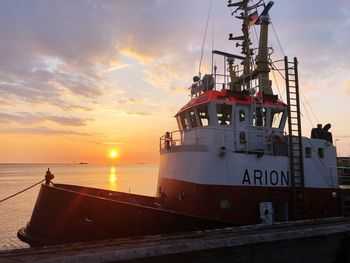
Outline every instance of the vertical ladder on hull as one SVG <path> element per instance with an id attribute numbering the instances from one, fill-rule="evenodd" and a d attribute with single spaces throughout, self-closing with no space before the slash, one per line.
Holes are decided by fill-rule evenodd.
<path id="1" fill-rule="evenodd" d="M 293 214 L 294 220 L 304 219 L 305 211 L 304 175 L 303 151 L 302 142 L 301 121 L 299 92 L 298 73 L 298 62 L 296 56 L 293 62 L 289 62 L 286 56 L 284 60 L 285 64 L 285 71 L 286 85 L 288 109 L 289 146 L 290 169 L 291 177 L 292 202 L 293 210 Z"/>
<path id="2" fill-rule="evenodd" d="M 350 217 L 350 158 L 344 158 L 338 157 L 337 160 L 338 165 L 339 185 L 341 186 L 342 208 L 343 215 L 346 217 Z"/>

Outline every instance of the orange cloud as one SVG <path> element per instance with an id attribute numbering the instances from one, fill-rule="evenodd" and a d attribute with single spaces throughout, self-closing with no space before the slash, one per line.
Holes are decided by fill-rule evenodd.
<path id="1" fill-rule="evenodd" d="M 109 63 L 109 67 L 104 71 L 109 73 L 110 73 L 110 72 L 121 69 L 129 67 L 131 65 L 122 62 L 118 60 L 111 60 Z"/>
<path id="2" fill-rule="evenodd" d="M 150 55 L 144 54 L 143 53 L 131 48 L 132 47 L 126 47 L 119 50 L 122 55 L 128 57 L 130 57 L 137 60 L 138 61 L 142 64 L 147 64 L 152 62 L 156 58 Z"/>

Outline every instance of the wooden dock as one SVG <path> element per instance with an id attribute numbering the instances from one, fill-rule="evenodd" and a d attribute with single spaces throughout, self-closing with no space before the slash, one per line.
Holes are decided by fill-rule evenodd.
<path id="1" fill-rule="evenodd" d="M 57 263 L 100 262 L 212 262 L 265 262 L 305 262 L 309 263 L 338 262 L 350 262 L 350 218 L 332 218 L 331 219 L 311 220 L 269 225 L 259 225 L 203 231 L 166 235 L 149 236 L 89 242 L 52 246 L 16 250 L 0 252 L 0 263 L 24 262 Z"/>

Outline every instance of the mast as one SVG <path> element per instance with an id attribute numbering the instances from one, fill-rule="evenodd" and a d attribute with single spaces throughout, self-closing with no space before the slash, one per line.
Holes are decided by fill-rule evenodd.
<path id="1" fill-rule="evenodd" d="M 239 16 L 234 16 L 237 18 L 243 20 L 242 27 L 241 29 L 243 34 L 242 36 L 233 37 L 233 36 L 232 32 L 229 36 L 229 40 L 239 41 L 243 41 L 242 42 L 241 44 L 237 43 L 236 47 L 240 46 L 243 48 L 242 49 L 241 53 L 245 55 L 243 60 L 241 64 L 243 65 L 243 71 L 242 75 L 245 76 L 249 76 L 251 72 L 250 65 L 251 58 L 252 54 L 252 50 L 250 48 L 251 43 L 249 33 L 248 22 L 249 24 L 248 6 L 249 0 L 244 0 L 240 2 L 234 3 L 230 0 L 228 2 L 228 7 L 237 7 L 237 8 L 232 14 L 232 15 L 238 11 L 238 10 L 242 10 L 242 11 Z M 243 85 L 246 84 L 246 89 L 250 89 L 250 83 L 248 80 L 245 84 L 243 80 Z"/>
<path id="2" fill-rule="evenodd" d="M 275 2 L 270 1 L 261 14 L 258 20 L 260 24 L 260 36 L 258 54 L 256 60 L 256 66 L 257 64 L 256 73 L 258 74 L 258 78 L 259 88 L 264 94 L 269 95 L 273 95 L 271 80 L 269 79 L 269 75 L 270 69 L 268 61 L 268 28 L 270 21 L 268 14 L 269 10 Z"/>
<path id="3" fill-rule="evenodd" d="M 248 6 L 249 0 L 245 0 L 236 3 L 232 3 L 232 0 L 228 0 L 228 7 L 236 7 L 236 10 L 231 15 L 235 14 L 238 10 L 242 11 L 239 16 L 234 16 L 237 18 L 242 20 L 242 36 L 233 37 L 233 33 L 229 35 L 229 40 L 242 41 L 242 43 L 236 43 L 236 47 L 241 46 L 242 48 L 241 54 L 244 54 L 244 58 L 241 64 L 243 65 L 243 71 L 238 81 L 232 81 L 234 87 L 237 82 L 246 89 L 251 88 L 251 80 L 258 78 L 259 91 L 267 95 L 273 95 L 271 80 L 269 78 L 270 69 L 268 59 L 268 27 L 270 23 L 268 12 L 274 3 L 272 0 L 267 4 L 259 17 L 254 20 L 255 24 L 260 24 L 260 33 L 258 53 L 256 59 L 256 69 L 252 72 L 251 66 L 252 58 L 254 54 L 254 50 L 250 48 L 251 44 L 249 30 L 250 24 L 254 15 L 258 16 L 257 11 L 250 13 L 251 10 L 256 10 L 259 6 L 263 5 L 261 1 L 252 6 Z M 233 75 L 230 71 L 231 75 Z"/>

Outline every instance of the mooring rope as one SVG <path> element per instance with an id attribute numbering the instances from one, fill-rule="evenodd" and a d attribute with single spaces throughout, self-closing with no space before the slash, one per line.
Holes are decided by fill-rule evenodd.
<path id="1" fill-rule="evenodd" d="M 36 183 L 35 184 L 28 187 L 12 195 L 1 200 L 0 199 L 0 203 L 9 199 L 28 190 L 45 181 L 47 179 L 44 179 Z"/>

